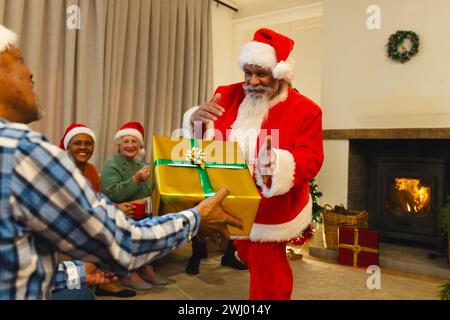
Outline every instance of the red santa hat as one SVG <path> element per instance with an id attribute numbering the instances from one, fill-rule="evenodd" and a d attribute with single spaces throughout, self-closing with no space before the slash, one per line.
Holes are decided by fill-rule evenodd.
<path id="1" fill-rule="evenodd" d="M 121 138 L 128 135 L 132 136 L 136 138 L 140 141 L 141 145 L 141 148 L 136 156 L 138 160 L 139 159 L 145 156 L 145 150 L 142 146 L 144 143 L 144 129 L 141 123 L 139 122 L 128 122 L 121 127 L 114 137 L 116 141 Z"/>
<path id="2" fill-rule="evenodd" d="M 244 45 L 238 59 L 239 66 L 242 70 L 245 64 L 252 64 L 271 69 L 274 78 L 287 80 L 287 82 L 291 82 L 293 75 L 293 69 L 292 65 L 293 61 L 287 62 L 288 57 L 294 46 L 294 41 L 291 39 L 283 35 L 266 28 L 263 28 L 256 31 L 254 35 L 253 41 Z"/>
<path id="3" fill-rule="evenodd" d="M 116 140 L 125 136 L 129 135 L 137 138 L 143 145 L 144 141 L 144 129 L 141 123 L 137 122 L 128 122 L 121 127 L 114 137 L 115 141 Z"/>
<path id="4" fill-rule="evenodd" d="M 79 134 L 86 134 L 90 136 L 94 141 L 95 144 L 96 137 L 94 132 L 86 126 L 82 124 L 71 124 L 66 130 L 60 142 L 60 148 L 64 150 L 66 150 L 68 145 L 73 137 Z"/>
<path id="5" fill-rule="evenodd" d="M 15 46 L 17 42 L 17 35 L 12 31 L 0 24 L 0 54 L 7 50 L 10 46 Z"/>

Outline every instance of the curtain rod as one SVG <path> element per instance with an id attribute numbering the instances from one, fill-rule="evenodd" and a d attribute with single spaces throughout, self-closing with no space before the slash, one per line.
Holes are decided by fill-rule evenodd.
<path id="1" fill-rule="evenodd" d="M 218 0 L 212 0 L 214 1 L 218 4 L 216 5 L 222 5 L 236 12 L 238 12 L 238 9 L 222 1 Z"/>

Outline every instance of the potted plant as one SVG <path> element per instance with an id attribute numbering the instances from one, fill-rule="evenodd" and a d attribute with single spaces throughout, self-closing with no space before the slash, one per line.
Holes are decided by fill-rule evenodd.
<path id="1" fill-rule="evenodd" d="M 450 300 L 450 281 L 445 284 L 440 286 L 441 290 L 440 292 L 440 296 L 442 300 Z"/>

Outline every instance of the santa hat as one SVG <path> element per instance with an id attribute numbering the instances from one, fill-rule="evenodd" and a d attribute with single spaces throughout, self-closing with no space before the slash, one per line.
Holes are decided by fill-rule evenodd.
<path id="1" fill-rule="evenodd" d="M 17 42 L 17 35 L 12 31 L 0 24 L 0 54 L 7 50 L 10 46 L 15 46 Z"/>
<path id="2" fill-rule="evenodd" d="M 140 141 L 141 145 L 141 148 L 136 156 L 137 159 L 143 158 L 145 154 L 145 150 L 142 146 L 144 143 L 144 129 L 141 123 L 139 122 L 128 122 L 122 126 L 116 134 L 114 138 L 116 141 L 121 138 L 128 135 L 132 136 L 136 138 Z"/>
<path id="3" fill-rule="evenodd" d="M 129 122 L 125 124 L 124 124 L 115 135 L 114 137 L 115 141 L 124 136 L 130 135 L 138 139 L 143 145 L 144 141 L 144 129 L 141 123 L 137 122 Z"/>
<path id="4" fill-rule="evenodd" d="M 288 57 L 294 46 L 294 42 L 292 39 L 268 29 L 263 28 L 256 31 L 254 35 L 253 41 L 244 45 L 238 59 L 239 66 L 242 70 L 245 64 L 257 65 L 263 67 L 271 69 L 274 78 L 287 80 L 287 82 L 291 82 L 293 75 L 293 61 L 287 62 Z"/>
<path id="5" fill-rule="evenodd" d="M 71 124 L 66 130 L 60 142 L 60 148 L 64 150 L 66 150 L 68 145 L 73 137 L 79 134 L 86 134 L 90 136 L 94 141 L 95 144 L 96 137 L 94 132 L 86 126 L 82 124 Z"/>

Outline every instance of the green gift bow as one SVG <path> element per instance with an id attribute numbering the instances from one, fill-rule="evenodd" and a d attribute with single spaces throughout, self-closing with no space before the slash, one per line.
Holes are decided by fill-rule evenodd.
<path id="1" fill-rule="evenodd" d="M 159 165 L 179 166 L 190 167 L 196 167 L 197 169 L 202 187 L 205 194 L 205 198 L 208 198 L 214 195 L 215 193 L 208 175 L 206 169 L 207 168 L 217 168 L 240 169 L 248 169 L 248 167 L 245 163 L 243 164 L 237 164 L 215 163 L 211 163 L 205 162 L 203 168 L 200 164 L 196 164 L 190 161 L 176 160 L 162 159 L 158 159 L 154 161 L 153 170 Z M 191 137 L 190 142 L 191 148 L 199 148 L 198 141 Z M 154 180 L 152 186 L 152 191 L 154 187 Z"/>

